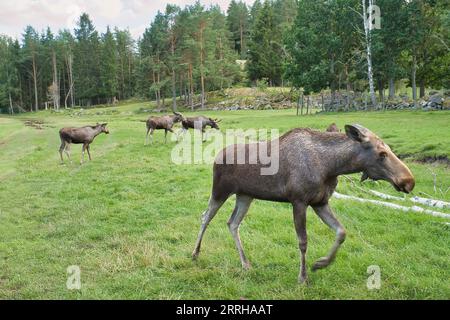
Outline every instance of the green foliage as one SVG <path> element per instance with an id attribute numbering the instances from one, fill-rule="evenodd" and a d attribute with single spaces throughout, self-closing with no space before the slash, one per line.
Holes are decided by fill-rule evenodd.
<path id="1" fill-rule="evenodd" d="M 247 44 L 249 39 L 249 35 L 250 31 L 249 28 L 250 20 L 249 22 L 250 17 L 247 6 L 244 2 L 232 0 L 229 5 L 227 12 L 227 23 L 228 29 L 231 33 L 230 39 L 231 37 L 233 44 L 234 50 L 238 53 L 240 58 L 244 60 L 247 56 Z"/>
<path id="2" fill-rule="evenodd" d="M 361 85 L 361 79 L 367 82 L 366 51 L 363 36 L 362 1 L 352 0 L 314 1 L 309 0 L 299 0 L 297 17 L 291 29 L 285 36 L 285 41 L 290 57 L 286 66 L 286 77 L 297 87 L 303 87 L 306 92 L 317 92 L 324 89 L 339 90 L 344 87 L 348 90 L 365 90 Z M 417 0 L 412 1 L 392 0 L 380 1 L 375 2 L 381 11 L 381 29 L 372 29 L 372 62 L 375 81 L 382 93 L 389 82 L 393 85 L 395 81 L 405 78 L 411 79 L 414 55 L 417 65 L 417 78 L 422 89 L 429 85 L 438 88 L 447 87 L 449 77 L 443 75 L 442 71 L 447 69 L 450 54 L 448 42 L 449 29 L 445 27 L 449 10 L 445 2 Z"/>
<path id="3" fill-rule="evenodd" d="M 135 42 L 129 31 L 111 27 L 104 35 L 95 30 L 94 23 L 85 12 L 81 15 L 74 30 L 61 30 L 55 35 L 50 28 L 38 33 L 31 25 L 26 27 L 19 42 L 3 37 L 0 53 L 0 108 L 3 112 L 40 110 L 52 100 L 48 90 L 56 79 L 61 103 L 66 107 L 78 105 L 87 106 L 138 97 L 156 100 L 158 107 L 166 107 L 166 99 L 171 97 L 173 109 L 180 105 L 195 105 L 202 101 L 208 101 L 207 92 L 228 88 L 237 84 L 254 85 L 266 77 L 269 86 L 291 86 L 304 89 L 305 94 L 326 90 L 363 91 L 367 89 L 366 51 L 363 34 L 362 4 L 360 0 L 339 0 L 325 1 L 303 0 L 257 0 L 249 7 L 241 0 L 232 0 L 225 15 L 217 5 L 206 7 L 199 2 L 183 7 L 168 5 L 164 12 L 158 12 L 140 39 Z M 381 30 L 372 30 L 372 60 L 375 82 L 381 95 L 388 84 L 392 90 L 406 79 L 412 84 L 412 74 L 415 69 L 417 83 L 423 95 L 426 88 L 449 89 L 450 47 L 449 23 L 450 11 L 448 1 L 405 0 L 380 0 L 375 3 L 381 8 Z"/>
<path id="4" fill-rule="evenodd" d="M 249 44 L 249 61 L 247 65 L 250 79 L 254 81 L 265 77 L 269 79 L 269 85 L 280 85 L 282 76 L 282 58 L 283 54 L 282 47 L 283 45 L 278 42 L 282 37 L 281 29 L 276 20 L 273 6 L 271 2 L 265 1 L 254 20 L 251 33 L 251 41 Z"/>
<path id="5" fill-rule="evenodd" d="M 445 299 L 449 297 L 449 229 L 445 219 L 343 200 L 331 199 L 331 206 L 347 231 L 347 239 L 339 251 L 335 262 L 326 269 L 311 274 L 308 287 L 297 284 L 299 259 L 298 244 L 292 221 L 291 205 L 264 201 L 254 201 L 240 229 L 243 244 L 253 268 L 249 272 L 242 271 L 237 252 L 226 223 L 233 210 L 234 199 L 229 199 L 211 223 L 205 235 L 201 255 L 196 263 L 190 257 L 200 224 L 200 217 L 207 205 L 211 190 L 212 174 L 211 164 L 177 166 L 171 162 L 171 151 L 176 142 L 163 143 L 165 133 L 156 131 L 154 145 L 144 147 L 145 126 L 142 114 L 132 115 L 143 103 L 101 109 L 69 110 L 57 114 L 43 111 L 32 115 L 34 119 L 44 121 L 42 131 L 26 126 L 23 120 L 30 119 L 30 115 L 0 118 L 0 218 L 0 296 L 4 299 L 343 299 Z M 278 128 L 283 133 L 294 127 L 302 126 L 323 130 L 333 121 L 340 127 L 348 123 L 360 123 L 374 131 L 399 154 L 409 153 L 418 158 L 428 155 L 450 155 L 449 112 L 388 112 L 356 113 L 334 113 L 295 117 L 295 110 L 265 111 L 208 112 L 209 116 L 222 119 L 221 128 Z M 59 144 L 58 129 L 64 126 L 80 126 L 96 122 L 108 122 L 111 134 L 98 136 L 91 146 L 92 161 L 80 166 L 81 145 L 72 145 L 73 164 L 60 165 L 58 151 Z M 415 195 L 427 194 L 450 202 L 449 169 L 442 165 L 417 163 L 408 158 L 407 163 L 416 177 Z M 334 234 L 310 209 L 307 214 L 308 240 L 307 268 L 316 260 L 327 253 L 334 241 Z M 360 191 L 358 187 L 400 196 L 387 181 L 358 183 L 359 175 L 349 175 L 353 182 L 343 177 L 339 179 L 338 192 L 374 199 L 369 193 Z M 71 264 L 81 267 L 81 291 L 66 289 L 67 269 Z M 370 264 L 381 267 L 381 289 L 367 290 L 367 268 Z M 422 152 L 424 144 L 437 146 Z M 183 112 L 187 117 L 196 113 Z M 434 174 L 436 178 L 436 193 L 434 189 Z"/>
<path id="6" fill-rule="evenodd" d="M 116 53 L 116 42 L 112 33 L 108 26 L 106 33 L 102 36 L 101 55 L 101 68 L 100 72 L 101 88 L 101 94 L 104 98 L 111 99 L 116 95 L 117 89 L 118 84 L 116 74 L 117 76 L 118 66 L 117 64 L 118 60 Z"/>

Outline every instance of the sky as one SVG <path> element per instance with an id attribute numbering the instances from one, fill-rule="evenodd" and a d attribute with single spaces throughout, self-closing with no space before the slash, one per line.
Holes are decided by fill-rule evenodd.
<path id="1" fill-rule="evenodd" d="M 36 30 L 40 32 L 49 26 L 55 34 L 60 29 L 68 28 L 72 31 L 75 26 L 77 20 L 82 12 L 88 13 L 93 21 L 96 28 L 99 32 L 104 32 L 107 25 L 116 26 L 122 29 L 128 28 L 135 39 L 142 35 L 146 27 L 148 27 L 155 16 L 158 10 L 163 11 L 168 3 L 177 5 L 181 7 L 195 3 L 195 0 L 168 0 L 164 1 L 156 0 L 0 0 L 0 34 L 5 34 L 21 40 L 23 31 L 27 25 L 33 26 Z M 218 4 L 224 12 L 232 0 L 201 0 L 202 5 Z M 242 0 L 248 4 L 252 4 L 255 0 Z"/>

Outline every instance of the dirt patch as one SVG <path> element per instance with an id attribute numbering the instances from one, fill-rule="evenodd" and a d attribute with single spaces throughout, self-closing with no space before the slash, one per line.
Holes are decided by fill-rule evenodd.
<path id="1" fill-rule="evenodd" d="M 450 160 L 447 155 L 424 156 L 419 156 L 412 154 L 400 154 L 398 157 L 403 160 L 404 159 L 409 158 L 416 162 L 424 164 L 442 164 L 448 166 L 450 166 Z"/>
<path id="2" fill-rule="evenodd" d="M 42 130 L 46 127 L 52 128 L 53 126 L 48 125 L 47 123 L 42 120 L 32 119 L 26 119 L 28 120 L 23 120 L 25 126 L 31 127 L 37 130 Z"/>
<path id="3" fill-rule="evenodd" d="M 35 120 L 31 119 L 33 120 L 24 120 L 24 125 L 27 126 L 34 128 L 38 130 L 43 130 L 43 127 L 44 121 L 40 120 Z"/>
<path id="4" fill-rule="evenodd" d="M 428 156 L 417 159 L 416 161 L 421 163 L 432 164 L 436 163 L 445 165 L 450 166 L 450 159 L 445 155 L 439 155 L 437 156 Z"/>

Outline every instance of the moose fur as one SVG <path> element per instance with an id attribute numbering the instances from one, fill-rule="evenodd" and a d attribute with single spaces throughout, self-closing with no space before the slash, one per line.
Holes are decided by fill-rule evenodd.
<path id="1" fill-rule="evenodd" d="M 70 161 L 70 146 L 73 142 L 73 144 L 83 144 L 82 149 L 81 163 L 83 163 L 85 151 L 87 151 L 90 160 L 91 160 L 90 145 L 93 141 L 100 133 L 104 133 L 109 134 L 109 131 L 106 127 L 108 123 L 98 124 L 91 126 L 87 126 L 79 128 L 67 127 L 60 129 L 59 133 L 61 141 L 61 144 L 59 150 L 61 161 L 63 164 L 63 152 L 65 152 Z"/>
<path id="2" fill-rule="evenodd" d="M 172 115 L 168 115 L 157 117 L 153 116 L 149 117 L 146 123 L 147 131 L 146 136 L 146 140 L 145 144 L 148 145 L 148 139 L 149 133 L 151 138 L 151 142 L 153 143 L 153 134 L 154 130 L 161 129 L 165 130 L 165 144 L 167 141 L 167 135 L 168 131 L 173 132 L 172 128 L 176 122 L 180 122 L 184 119 L 181 113 L 176 112 Z"/>
<path id="3" fill-rule="evenodd" d="M 396 190 L 408 193 L 414 188 L 415 180 L 410 170 L 391 150 L 382 140 L 369 130 L 359 125 L 345 125 L 346 134 L 336 133 L 324 133 L 307 129 L 293 129 L 279 138 L 279 171 L 273 175 L 261 175 L 260 170 L 263 166 L 259 160 L 257 164 L 238 164 L 232 160 L 227 164 L 227 159 L 237 159 L 234 155 L 239 145 L 231 145 L 222 150 L 217 156 L 213 168 L 213 186 L 207 210 L 203 213 L 201 226 L 193 254 L 194 260 L 198 257 L 204 232 L 219 209 L 231 195 L 236 194 L 236 204 L 228 223 L 229 229 L 235 242 L 243 268 L 249 268 L 250 264 L 244 252 L 239 235 L 239 227 L 250 206 L 253 199 L 292 203 L 295 228 L 298 236 L 301 261 L 299 281 L 303 282 L 307 280 L 306 261 L 307 240 L 306 225 L 306 209 L 310 205 L 322 221 L 336 233 L 335 243 L 327 255 L 314 263 L 312 267 L 312 271 L 326 267 L 335 259 L 338 249 L 345 239 L 346 235 L 345 229 L 332 212 L 328 202 L 338 184 L 338 175 L 363 172 L 363 178 L 379 179 L 389 181 Z M 245 143 L 246 154 L 258 149 Z M 270 141 L 258 143 L 275 143 Z"/>

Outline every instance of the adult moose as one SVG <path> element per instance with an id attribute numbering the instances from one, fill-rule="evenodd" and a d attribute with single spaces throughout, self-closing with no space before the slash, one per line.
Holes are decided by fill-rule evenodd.
<path id="1" fill-rule="evenodd" d="M 80 163 L 83 164 L 85 151 L 86 149 L 88 154 L 90 160 L 91 160 L 90 149 L 90 145 L 96 137 L 101 133 L 109 134 L 109 131 L 106 127 L 108 123 L 98 124 L 91 126 L 86 126 L 79 128 L 67 127 L 60 129 L 59 133 L 61 141 L 61 144 L 59 150 L 61 161 L 63 164 L 63 150 L 70 161 L 70 146 L 72 143 L 77 144 L 83 144 L 82 150 L 82 154 Z"/>
<path id="2" fill-rule="evenodd" d="M 191 117 L 185 118 L 182 122 L 183 132 L 186 133 L 186 131 L 190 128 L 201 130 L 202 134 L 202 141 L 203 139 L 203 135 L 205 132 L 205 128 L 208 126 L 217 130 L 219 130 L 219 128 L 218 123 L 222 120 L 217 119 L 213 119 L 208 117 L 202 116 L 198 116 L 196 117 Z"/>
<path id="3" fill-rule="evenodd" d="M 279 145 L 279 171 L 272 175 L 261 175 L 260 171 L 263 166 L 258 158 L 257 164 L 235 164 L 235 155 L 239 145 L 231 145 L 222 150 L 216 157 L 213 170 L 213 185 L 208 207 L 202 217 L 202 223 L 193 254 L 194 260 L 198 257 L 204 232 L 218 210 L 232 194 L 236 194 L 236 206 L 227 224 L 234 239 L 243 268 L 249 268 L 250 264 L 244 253 L 239 236 L 239 227 L 253 199 L 283 202 L 290 202 L 293 206 L 294 223 L 298 238 L 301 260 L 299 283 L 307 280 L 306 263 L 307 237 L 306 226 L 306 209 L 310 205 L 323 222 L 336 232 L 336 239 L 328 255 L 315 262 L 312 267 L 313 271 L 326 267 L 334 260 L 338 249 L 345 239 L 346 231 L 334 215 L 328 203 L 337 185 L 339 175 L 359 172 L 363 172 L 362 180 L 369 178 L 376 180 L 385 180 L 391 183 L 397 191 L 408 193 L 414 188 L 415 180 L 410 170 L 391 150 L 382 140 L 369 130 L 359 125 L 345 125 L 346 134 L 336 133 L 323 133 L 307 129 L 293 129 L 282 136 L 276 141 Z M 247 154 L 256 148 L 250 144 L 241 145 Z M 258 149 L 262 143 L 273 144 L 275 140 L 267 142 L 259 142 Z"/>
<path id="4" fill-rule="evenodd" d="M 181 113 L 176 112 L 175 111 L 173 115 L 168 115 L 157 117 L 153 116 L 149 117 L 146 123 L 147 131 L 146 136 L 146 140 L 145 144 L 148 145 L 148 137 L 150 132 L 151 140 L 153 144 L 153 134 L 154 130 L 159 129 L 165 129 L 165 144 L 167 141 L 167 131 L 173 132 L 172 128 L 175 123 L 180 122 L 184 119 Z"/>

